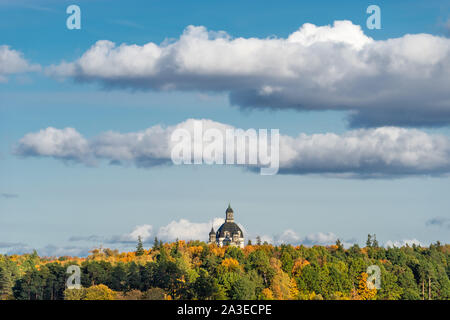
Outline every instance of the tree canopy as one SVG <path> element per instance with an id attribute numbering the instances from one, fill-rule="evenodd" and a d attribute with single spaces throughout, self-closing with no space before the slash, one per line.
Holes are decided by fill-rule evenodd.
<path id="1" fill-rule="evenodd" d="M 396 300 L 403 299 L 450 299 L 449 263 L 450 245 L 433 244 L 428 247 L 412 246 L 385 248 L 378 246 L 375 235 L 369 235 L 366 248 L 355 245 L 345 250 L 340 241 L 335 245 L 310 247 L 285 245 L 275 246 L 268 244 L 249 244 L 242 249 L 235 247 L 219 247 L 199 241 L 166 243 L 156 242 L 152 248 L 146 249 L 140 240 L 135 252 L 121 252 L 109 249 L 94 249 L 86 258 L 70 257 L 49 258 L 39 257 L 36 253 L 19 255 L 0 255 L 0 299 L 41 300 L 117 300 L 206 299 L 336 299 L 356 299 L 361 300 L 384 299 Z M 70 265 L 79 265 L 82 289 L 66 289 L 66 282 L 70 274 L 65 272 Z M 374 275 L 367 274 L 367 268 L 373 264 L 380 269 L 381 285 L 378 290 L 369 284 Z"/>

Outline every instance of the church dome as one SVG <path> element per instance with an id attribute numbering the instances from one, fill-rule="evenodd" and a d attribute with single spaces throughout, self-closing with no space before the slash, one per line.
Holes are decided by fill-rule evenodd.
<path id="1" fill-rule="evenodd" d="M 216 234 L 217 238 L 223 238 L 225 237 L 225 233 L 228 232 L 230 237 L 239 232 L 240 232 L 240 237 L 244 237 L 243 233 L 239 226 L 236 223 L 232 222 L 226 222 L 220 226 Z"/>

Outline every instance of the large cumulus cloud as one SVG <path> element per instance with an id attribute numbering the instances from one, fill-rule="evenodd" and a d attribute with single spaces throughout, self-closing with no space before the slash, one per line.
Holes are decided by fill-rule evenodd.
<path id="1" fill-rule="evenodd" d="M 450 140 L 447 136 L 429 134 L 419 130 L 393 127 L 380 127 L 354 130 L 341 134 L 330 133 L 320 134 L 300 134 L 294 137 L 285 135 L 280 136 L 279 156 L 280 174 L 321 174 L 355 178 L 374 178 L 399 177 L 413 175 L 447 175 L 450 171 Z M 14 149 L 15 154 L 22 157 L 52 157 L 59 160 L 83 163 L 88 165 L 104 160 L 116 165 L 128 165 L 133 164 L 139 167 L 149 168 L 159 165 L 172 165 L 171 154 L 172 147 L 171 136 L 175 129 L 184 129 L 193 136 L 194 123 L 202 123 L 204 129 L 215 128 L 221 131 L 234 127 L 210 120 L 189 119 L 176 125 L 165 127 L 157 125 L 142 131 L 129 133 L 107 132 L 90 139 L 84 137 L 73 128 L 58 129 L 50 127 L 37 132 L 27 134 L 19 140 Z M 204 146 L 209 144 L 205 141 Z M 250 169 L 255 170 L 253 165 Z"/>
<path id="2" fill-rule="evenodd" d="M 225 32 L 211 32 L 202 27 L 189 26 L 176 41 L 167 41 L 159 45 L 151 42 L 141 46 L 123 44 L 119 45 L 105 40 L 98 41 L 77 60 L 47 67 L 47 73 L 58 77 L 70 77 L 79 81 L 95 81 L 109 87 L 157 90 L 191 90 L 228 92 L 231 103 L 244 107 L 291 108 L 299 110 L 350 110 L 350 124 L 357 127 L 394 125 L 403 126 L 428 126 L 449 125 L 450 119 L 450 39 L 426 34 L 408 34 L 398 38 L 376 41 L 364 34 L 360 27 L 349 21 L 337 21 L 331 26 L 317 26 L 307 23 L 286 38 L 233 38 Z"/>

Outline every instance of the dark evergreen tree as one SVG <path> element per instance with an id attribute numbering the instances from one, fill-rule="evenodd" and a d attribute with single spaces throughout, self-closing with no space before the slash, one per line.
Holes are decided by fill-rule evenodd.
<path id="1" fill-rule="evenodd" d="M 368 234 L 367 240 L 366 243 L 366 247 L 372 247 L 372 238 L 371 234 Z"/>
<path id="2" fill-rule="evenodd" d="M 138 236 L 138 243 L 136 249 L 136 256 L 141 256 L 145 254 L 144 248 L 143 245 L 141 236 Z"/>

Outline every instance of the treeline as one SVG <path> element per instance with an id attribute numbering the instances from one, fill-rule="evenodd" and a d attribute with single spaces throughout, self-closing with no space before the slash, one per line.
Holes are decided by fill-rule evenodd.
<path id="1" fill-rule="evenodd" d="M 345 250 L 339 241 L 335 245 L 310 247 L 285 245 L 275 246 L 267 244 L 259 245 L 248 245 L 243 249 L 232 247 L 221 248 L 198 241 L 187 242 L 179 241 L 163 244 L 157 240 L 152 248 L 145 250 L 140 242 L 136 251 L 120 253 L 116 250 L 106 249 L 95 249 L 87 258 L 61 257 L 56 259 L 40 257 L 35 253 L 23 255 L 0 255 L 0 299 L 49 300 L 76 299 L 80 300 L 113 299 L 329 299 L 414 299 L 450 299 L 449 262 L 450 245 L 433 244 L 428 247 L 417 246 L 396 248 L 380 248 L 375 241 L 369 241 L 366 247 L 360 248 L 357 244 Z M 70 275 L 66 272 L 69 265 L 80 266 L 81 289 L 68 289 L 65 284 Z M 377 290 L 367 283 L 368 276 L 366 272 L 369 265 L 377 265 L 381 272 L 381 287 Z"/>

